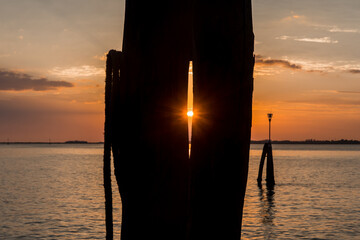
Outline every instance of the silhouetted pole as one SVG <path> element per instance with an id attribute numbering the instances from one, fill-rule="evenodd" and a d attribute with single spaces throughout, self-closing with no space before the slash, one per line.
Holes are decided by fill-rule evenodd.
<path id="1" fill-rule="evenodd" d="M 260 186 L 262 185 L 261 181 L 262 183 L 262 177 L 264 164 L 265 160 L 268 150 L 268 143 L 265 143 L 263 147 L 263 149 L 260 162 L 259 168 L 257 181 L 259 186 Z"/>
<path id="2" fill-rule="evenodd" d="M 273 115 L 272 113 L 268 113 L 267 116 L 268 116 L 269 124 L 269 140 L 267 152 L 267 165 L 266 178 L 266 182 L 267 186 L 274 186 L 275 184 L 274 176 L 273 157 L 272 151 L 271 136 L 271 122 Z"/>
<path id="3" fill-rule="evenodd" d="M 126 5 L 123 48 L 124 66 L 121 70 L 121 81 L 113 84 L 113 106 L 112 127 L 115 174 L 119 188 L 123 206 L 121 240 L 135 239 L 180 240 L 187 239 L 199 240 L 240 239 L 243 204 L 247 180 L 252 112 L 253 76 L 254 58 L 253 53 L 254 41 L 250 0 L 228 1 L 183 0 L 157 1 L 127 0 Z M 192 153 L 189 161 L 186 111 L 188 64 L 193 59 L 194 75 L 194 124 L 192 142 Z M 191 176 L 191 192 L 188 182 Z"/>
<path id="4" fill-rule="evenodd" d="M 193 61 L 194 77 L 194 109 L 191 162 L 192 170 L 191 214 L 190 235 L 191 240 L 205 239 L 209 240 L 230 239 L 240 239 L 243 206 L 248 172 L 248 168 L 252 111 L 253 73 L 254 60 L 253 51 L 254 38 L 252 26 L 251 0 L 224 1 L 220 0 L 196 0 L 194 4 L 194 57 Z"/>
<path id="5" fill-rule="evenodd" d="M 107 56 L 106 69 L 105 92 L 105 113 L 104 136 L 104 151 L 103 176 L 105 195 L 105 213 L 106 235 L 106 240 L 113 240 L 113 218 L 112 197 L 111 174 L 111 97 L 113 76 L 112 55 L 113 51 L 110 51 Z"/>
<path id="6" fill-rule="evenodd" d="M 116 95 L 114 99 L 115 124 L 114 135 L 115 147 L 112 151 L 119 152 L 118 157 L 114 156 L 115 173 L 118 183 L 123 207 L 122 215 L 121 240 L 146 239 L 162 239 L 182 240 L 186 238 L 188 195 L 189 159 L 188 146 L 188 118 L 186 114 L 188 85 L 187 83 L 189 64 L 192 49 L 191 28 L 192 19 L 190 1 L 186 0 L 158 1 L 127 0 L 126 4 L 123 45 L 124 66 L 121 70 L 121 80 L 114 91 Z"/>
<path id="7" fill-rule="evenodd" d="M 266 182 L 267 186 L 271 187 L 275 185 L 274 175 L 273 156 L 272 152 L 271 135 L 271 121 L 273 114 L 268 112 L 267 117 L 268 115 L 269 125 L 269 136 L 268 143 L 264 144 L 263 150 L 260 161 L 258 176 L 257 180 L 259 188 L 261 185 L 262 179 L 262 175 L 265 158 L 267 159 L 266 176 Z"/>
<path id="8" fill-rule="evenodd" d="M 269 124 L 269 144 L 271 141 L 271 121 L 273 114 L 272 113 L 268 113 L 267 116 L 268 116 Z"/>
<path id="9" fill-rule="evenodd" d="M 268 144 L 267 157 L 267 161 L 266 178 L 266 185 L 269 187 L 271 187 L 275 185 L 274 174 L 273 157 L 272 151 L 272 147 L 271 143 Z"/>

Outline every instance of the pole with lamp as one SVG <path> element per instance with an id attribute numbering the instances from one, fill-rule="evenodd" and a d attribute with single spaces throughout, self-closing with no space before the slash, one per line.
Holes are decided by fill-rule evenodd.
<path id="1" fill-rule="evenodd" d="M 271 141 L 271 121 L 273 114 L 272 113 L 268 113 L 267 116 L 268 116 L 269 124 L 269 144 Z"/>

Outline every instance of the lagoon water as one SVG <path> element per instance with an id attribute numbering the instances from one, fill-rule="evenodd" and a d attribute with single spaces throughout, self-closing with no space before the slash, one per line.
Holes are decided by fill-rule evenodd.
<path id="1" fill-rule="evenodd" d="M 243 239 L 327 239 L 341 240 L 349 239 L 360 239 L 360 145 L 273 145 L 275 176 L 276 185 L 273 191 L 267 190 L 265 186 L 260 190 L 256 184 L 257 173 L 262 149 L 262 145 L 252 145 L 248 182 L 245 203 L 243 222 Z"/>
<path id="2" fill-rule="evenodd" d="M 256 180 L 262 145 L 251 145 L 249 175 L 244 210 L 242 239 L 360 239 L 360 145 L 273 145 L 276 187 L 272 190 L 268 190 L 265 185 L 259 189 Z M 104 202 L 102 180 L 102 144 L 79 144 L 39 144 L 13 145 L 0 145 L 0 239 L 105 239 L 104 212 Z M 120 234 L 121 203 L 116 189 L 114 189 L 114 217 L 116 234 Z"/>

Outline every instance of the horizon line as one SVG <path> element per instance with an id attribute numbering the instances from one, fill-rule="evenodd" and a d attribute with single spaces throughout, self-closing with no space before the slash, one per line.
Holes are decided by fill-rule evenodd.
<path id="1" fill-rule="evenodd" d="M 70 140 L 66 141 L 53 141 L 55 142 L 47 141 L 4 141 L 0 142 L 0 144 L 102 144 L 105 142 L 101 141 L 96 141 L 76 140 Z M 271 140 L 272 143 L 325 143 L 359 143 L 360 145 L 360 140 L 356 139 L 328 139 L 324 140 L 312 139 L 306 139 L 304 140 Z M 250 140 L 252 144 L 253 143 L 262 143 L 269 142 L 269 139 L 262 139 L 260 140 Z"/>

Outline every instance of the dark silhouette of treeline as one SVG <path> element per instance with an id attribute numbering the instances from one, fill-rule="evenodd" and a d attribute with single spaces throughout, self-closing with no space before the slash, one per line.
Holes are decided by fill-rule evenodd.
<path id="1" fill-rule="evenodd" d="M 300 141 L 282 140 L 272 140 L 272 144 L 360 144 L 360 141 L 358 140 L 349 140 L 345 139 L 337 140 L 322 140 L 308 139 L 304 141 Z M 252 142 L 251 140 L 251 144 L 264 144 L 269 141 L 267 140 L 261 140 L 257 141 L 253 140 Z"/>

